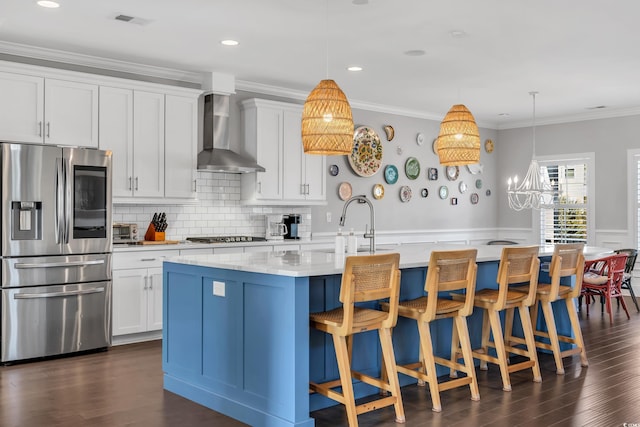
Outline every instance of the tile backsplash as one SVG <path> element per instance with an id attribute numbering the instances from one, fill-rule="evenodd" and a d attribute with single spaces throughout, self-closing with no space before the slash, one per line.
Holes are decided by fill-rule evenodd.
<path id="1" fill-rule="evenodd" d="M 240 174 L 198 172 L 197 183 L 198 199 L 196 203 L 168 205 L 164 204 L 150 205 L 115 204 L 113 211 L 113 222 L 137 223 L 140 231 L 140 237 L 142 239 L 154 212 L 166 212 L 168 226 L 166 233 L 166 240 L 181 240 L 191 236 L 249 235 L 264 237 L 265 231 L 265 214 L 301 214 L 302 220 L 299 228 L 301 237 L 311 235 L 311 208 L 303 206 L 243 206 L 240 201 Z"/>

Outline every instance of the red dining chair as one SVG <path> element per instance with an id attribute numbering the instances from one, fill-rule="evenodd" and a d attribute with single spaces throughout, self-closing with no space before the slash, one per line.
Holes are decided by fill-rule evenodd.
<path id="1" fill-rule="evenodd" d="M 613 323 L 613 319 L 611 303 L 612 299 L 616 298 L 623 308 L 628 318 L 631 319 L 622 295 L 621 285 L 624 278 L 627 254 L 616 254 L 607 257 L 585 262 L 585 272 L 583 276 L 581 295 L 585 297 L 587 310 L 587 315 L 589 315 L 589 306 L 592 299 L 596 296 L 600 296 L 609 316 L 611 325 Z"/>

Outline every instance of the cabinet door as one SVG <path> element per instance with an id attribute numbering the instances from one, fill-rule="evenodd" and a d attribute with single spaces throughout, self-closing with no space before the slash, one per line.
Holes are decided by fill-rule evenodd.
<path id="1" fill-rule="evenodd" d="M 139 91 L 134 91 L 134 149 L 133 153 L 134 171 L 133 183 L 134 195 L 140 197 L 164 197 L 164 163 L 165 159 L 164 128 L 164 94 Z"/>
<path id="2" fill-rule="evenodd" d="M 48 144 L 59 145 L 67 145 L 98 148 L 98 85 L 51 79 L 45 79 L 45 108 L 44 112 L 45 122 L 44 133 L 45 137 L 44 142 Z"/>
<path id="3" fill-rule="evenodd" d="M 113 336 L 143 332 L 147 330 L 147 269 L 130 269 L 126 270 L 113 270 L 112 318 L 113 320 Z"/>
<path id="4" fill-rule="evenodd" d="M 153 268 L 148 269 L 147 284 L 147 331 L 162 330 L 163 320 L 163 275 L 162 268 Z"/>
<path id="5" fill-rule="evenodd" d="M 315 200 L 322 201 L 326 200 L 326 156 L 322 155 L 311 155 L 302 153 L 303 158 L 302 162 L 305 166 L 304 174 L 306 186 L 306 200 Z"/>
<path id="6" fill-rule="evenodd" d="M 99 148 L 106 150 L 112 150 L 112 175 L 113 197 L 123 197 L 132 196 L 133 184 L 133 90 L 108 87 L 100 87 L 99 116 Z"/>
<path id="7" fill-rule="evenodd" d="M 282 130 L 283 115 L 282 110 L 278 109 L 259 107 L 257 114 L 257 163 L 265 168 L 266 172 L 256 172 L 257 188 L 256 198 L 261 199 L 279 200 L 283 198 L 282 148 L 283 128 Z"/>
<path id="8" fill-rule="evenodd" d="M 165 102 L 165 197 L 195 198 L 196 194 L 197 116 L 197 99 L 170 95 L 166 95 Z"/>
<path id="9" fill-rule="evenodd" d="M 301 138 L 301 112 L 284 110 L 283 150 L 284 180 L 283 178 L 284 196 L 284 200 L 304 200 L 306 196 L 307 188 L 304 178 L 304 153 Z"/>
<path id="10" fill-rule="evenodd" d="M 44 78 L 8 73 L 0 73 L 0 140 L 14 142 L 43 143 Z"/>

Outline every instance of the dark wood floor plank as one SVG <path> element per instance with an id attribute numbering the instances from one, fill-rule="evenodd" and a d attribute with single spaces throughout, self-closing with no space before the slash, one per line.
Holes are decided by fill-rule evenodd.
<path id="1" fill-rule="evenodd" d="M 579 314 L 586 344 L 590 367 L 582 368 L 578 356 L 564 359 L 566 375 L 556 376 L 554 360 L 549 354 L 539 353 L 543 382 L 534 384 L 530 370 L 511 374 L 512 392 L 503 392 L 498 367 L 490 366 L 488 371 L 478 371 L 481 401 L 471 401 L 468 388 L 458 388 L 441 393 L 443 412 L 433 413 L 428 388 L 415 385 L 403 387 L 402 392 L 408 427 L 525 426 L 621 426 L 625 423 L 640 423 L 640 314 L 631 311 L 631 320 L 614 306 L 614 324 L 610 324 L 607 314 L 601 315 L 599 304 L 593 304 L 588 319 L 584 308 Z M 193 426 L 239 427 L 243 424 L 168 392 L 162 390 L 161 343 L 157 341 L 111 348 L 106 352 L 0 367 L 0 427 L 77 427 L 151 426 L 156 427 Z M 343 406 L 338 405 L 312 414 L 318 427 L 348 425 Z M 393 408 L 387 408 L 359 416 L 359 424 L 363 427 L 381 427 L 396 426 Z"/>

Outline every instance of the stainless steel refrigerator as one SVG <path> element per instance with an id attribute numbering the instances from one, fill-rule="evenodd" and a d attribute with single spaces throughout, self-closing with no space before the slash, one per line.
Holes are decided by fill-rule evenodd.
<path id="1" fill-rule="evenodd" d="M 7 362 L 108 347 L 111 343 L 111 253 L 112 249 L 111 152 L 91 149 L 4 143 L 0 143 L 1 182 L 1 296 L 0 361 Z"/>

